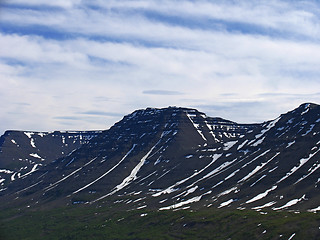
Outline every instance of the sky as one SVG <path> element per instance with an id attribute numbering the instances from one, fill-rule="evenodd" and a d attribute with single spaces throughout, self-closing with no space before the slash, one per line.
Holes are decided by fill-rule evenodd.
<path id="1" fill-rule="evenodd" d="M 120 1 L 106 0 L 57 0 L 53 1 L 37 0 L 0 0 L 0 135 L 6 130 L 28 130 L 35 131 L 107 129 L 124 116 L 140 108 L 177 106 L 195 108 L 212 117 L 220 117 L 240 123 L 262 122 L 273 119 L 305 102 L 320 103 L 320 1 L 243 0 L 239 1 L 173 0 L 124 0 Z"/>

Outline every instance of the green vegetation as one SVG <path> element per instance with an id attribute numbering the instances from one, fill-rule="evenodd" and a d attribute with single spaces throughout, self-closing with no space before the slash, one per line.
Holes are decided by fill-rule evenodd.
<path id="1" fill-rule="evenodd" d="M 212 208 L 196 210 L 162 211 L 139 210 L 129 211 L 120 211 L 107 207 L 82 205 L 48 210 L 4 210 L 0 211 L 0 239 L 10 240 L 15 239 L 64 239 L 181 239 L 287 239 L 294 234 L 293 239 L 320 239 L 320 215 L 312 213 L 268 212 L 264 214 L 249 210 L 220 210 Z"/>

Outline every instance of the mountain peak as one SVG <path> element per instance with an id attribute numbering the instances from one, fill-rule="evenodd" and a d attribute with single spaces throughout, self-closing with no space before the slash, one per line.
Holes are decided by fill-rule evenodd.
<path id="1" fill-rule="evenodd" d="M 297 108 L 310 108 L 319 107 L 320 105 L 314 103 L 308 102 L 307 103 L 303 103 Z"/>
<path id="2" fill-rule="evenodd" d="M 153 108 L 149 107 L 144 109 L 140 109 L 133 112 L 132 114 L 144 115 L 149 114 L 154 114 L 168 112 L 200 112 L 196 109 L 183 107 L 172 106 L 168 106 L 170 107 L 158 108 Z M 131 115 L 130 113 L 129 115 Z"/>
<path id="3" fill-rule="evenodd" d="M 304 111 L 318 108 L 320 107 L 320 105 L 313 103 L 304 103 L 300 105 L 296 110 L 304 112 Z"/>

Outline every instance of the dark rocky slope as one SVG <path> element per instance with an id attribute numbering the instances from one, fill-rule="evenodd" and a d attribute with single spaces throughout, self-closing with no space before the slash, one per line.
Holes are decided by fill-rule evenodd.
<path id="1" fill-rule="evenodd" d="M 315 104 L 303 104 L 296 109 L 280 116 L 276 119 L 259 124 L 241 124 L 218 118 L 211 118 L 194 109 L 180 108 L 149 109 L 139 110 L 125 117 L 108 130 L 104 131 L 69 155 L 47 164 L 23 179 L 19 179 L 8 185 L 6 190 L 1 192 L 3 200 L 11 199 L 10 204 L 23 205 L 34 207 L 50 203 L 57 205 L 86 203 L 97 204 L 108 204 L 120 209 L 168 209 L 212 207 L 223 208 L 248 208 L 260 211 L 264 209 L 283 210 L 316 211 L 320 205 L 319 183 L 320 163 L 320 106 Z"/>
<path id="2" fill-rule="evenodd" d="M 84 144 L 88 143 L 92 138 L 98 135 L 100 131 L 84 131 L 62 132 L 57 131 L 53 132 L 43 132 L 21 131 L 6 131 L 0 138 L 0 176 L 1 186 L 0 190 L 6 188 L 7 184 L 19 178 L 24 178 L 43 166 L 48 164 L 57 159 L 66 156 L 77 149 Z"/>

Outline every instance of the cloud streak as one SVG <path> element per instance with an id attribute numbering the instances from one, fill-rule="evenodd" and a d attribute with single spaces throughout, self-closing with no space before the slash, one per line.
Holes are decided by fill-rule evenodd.
<path id="1" fill-rule="evenodd" d="M 87 111 L 85 112 L 79 112 L 79 114 L 87 115 L 100 116 L 104 116 L 119 117 L 126 115 L 124 114 L 112 112 L 96 111 Z"/>
<path id="2" fill-rule="evenodd" d="M 144 93 L 142 94 L 158 95 L 162 95 L 166 96 L 171 95 L 181 95 L 185 94 L 177 91 L 163 90 L 146 90 L 142 92 Z"/>

